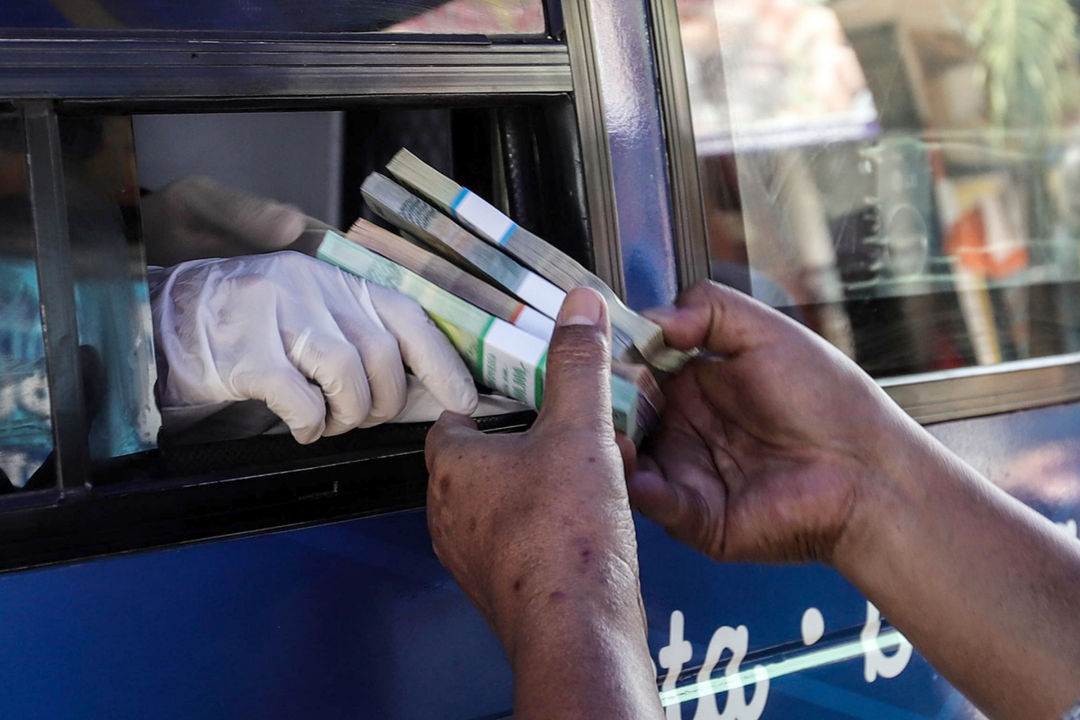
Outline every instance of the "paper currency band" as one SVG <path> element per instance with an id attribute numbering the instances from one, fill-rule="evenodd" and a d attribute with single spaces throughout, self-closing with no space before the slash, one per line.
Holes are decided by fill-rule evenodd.
<path id="1" fill-rule="evenodd" d="M 509 237 L 518 226 L 496 208 L 479 196 L 463 187 L 451 206 L 452 211 L 455 217 L 477 233 L 500 246 L 504 244 Z"/>
<path id="2" fill-rule="evenodd" d="M 531 306 L 548 317 L 554 319 L 558 314 L 566 295 L 564 291 L 535 273 L 527 272 L 522 282 L 518 288 L 514 289 L 514 293 Z"/>
<path id="3" fill-rule="evenodd" d="M 540 408 L 543 392 L 543 374 L 547 352 L 547 344 L 516 327 L 493 317 L 478 339 L 479 356 L 482 369 L 481 376 L 486 384 L 515 399 L 536 408 Z"/>
<path id="4" fill-rule="evenodd" d="M 547 342 L 551 339 L 554 329 L 554 321 L 550 318 L 521 302 L 510 319 L 513 324 L 528 333 Z"/>

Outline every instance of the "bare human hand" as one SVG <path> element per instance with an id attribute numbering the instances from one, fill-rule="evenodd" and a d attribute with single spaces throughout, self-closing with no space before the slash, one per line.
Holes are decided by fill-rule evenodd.
<path id="1" fill-rule="evenodd" d="M 515 672 L 515 717 L 612 717 L 641 718 L 661 713 L 646 641 L 646 627 L 639 586 L 635 534 L 625 486 L 620 444 L 630 452 L 628 441 L 616 439 L 611 420 L 609 325 L 603 299 L 592 290 L 575 290 L 565 301 L 548 355 L 544 406 L 530 431 L 514 435 L 483 435 L 469 418 L 446 412 L 427 436 L 426 455 L 429 472 L 428 521 L 436 553 L 499 636 Z M 590 667 L 590 673 L 576 672 L 573 667 Z"/>
<path id="2" fill-rule="evenodd" d="M 992 718 L 1059 718 L 1080 692 L 1080 544 L 986 480 L 917 425 L 856 365 L 814 334 L 738 292 L 708 282 L 683 295 L 677 307 L 653 313 L 670 345 L 684 349 L 699 347 L 714 355 L 697 359 L 666 384 L 667 405 L 661 430 L 628 482 L 630 499 L 677 538 L 718 560 L 821 561 L 832 564 L 889 618 L 936 668 Z"/>
<path id="3" fill-rule="evenodd" d="M 667 406 L 661 428 L 628 484 L 632 503 L 677 538 L 715 559 L 769 561 L 831 560 L 838 542 L 851 525 L 867 483 L 879 473 L 883 447 L 912 430 L 912 423 L 858 367 L 829 344 L 801 326 L 744 295 L 714 283 L 704 283 L 681 296 L 676 307 L 649 313 L 663 327 L 668 344 L 681 349 L 703 348 L 706 352 L 665 384 Z"/>

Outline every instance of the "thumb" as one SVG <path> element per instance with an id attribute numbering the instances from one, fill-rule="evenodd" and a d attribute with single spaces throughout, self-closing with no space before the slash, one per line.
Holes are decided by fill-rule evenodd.
<path id="1" fill-rule="evenodd" d="M 702 348 L 711 352 L 734 357 L 767 343 L 777 336 L 798 327 L 796 323 L 775 310 L 736 290 L 710 281 L 704 281 L 680 296 L 675 307 L 655 308 L 642 313 L 662 327 L 665 340 L 671 347 L 684 350 Z"/>
<path id="2" fill-rule="evenodd" d="M 599 293 L 589 288 L 578 288 L 568 294 L 560 311 L 548 353 L 543 404 L 537 425 L 551 424 L 561 428 L 576 427 L 591 432 L 606 427 L 610 432 L 612 427 L 610 385 L 610 328 L 606 304 Z"/>

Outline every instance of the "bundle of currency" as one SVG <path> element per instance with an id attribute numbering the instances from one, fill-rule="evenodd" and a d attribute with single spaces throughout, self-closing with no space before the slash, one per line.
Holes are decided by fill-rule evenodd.
<path id="1" fill-rule="evenodd" d="M 441 257 L 364 219 L 359 219 L 348 232 L 347 238 L 391 260 L 434 284 L 494 316 L 519 327 L 534 336 L 544 340 L 550 340 L 554 327 L 554 320 L 465 271 Z"/>
<path id="2" fill-rule="evenodd" d="M 658 370 L 669 373 L 679 370 L 689 357 L 686 353 L 669 348 L 664 344 L 661 327 L 629 309 L 603 281 L 567 255 L 517 224 L 485 200 L 429 166 L 407 150 L 402 148 L 391 160 L 386 169 L 398 180 L 422 195 L 495 247 L 500 249 L 565 291 L 580 287 L 592 287 L 606 298 L 614 330 L 628 337 L 645 361 Z M 436 223 L 437 227 L 428 228 L 438 235 L 446 223 Z M 398 217 L 407 208 L 397 207 Z M 386 217 L 391 222 L 401 222 L 391 217 Z"/>
<path id="3" fill-rule="evenodd" d="M 379 285 L 393 288 L 417 301 L 452 342 L 478 380 L 487 386 L 537 409 L 542 405 L 548 343 L 481 309 L 397 263 L 327 230 L 317 252 L 318 257 Z M 637 385 L 614 374 L 610 377 L 614 427 L 638 443 L 659 418 L 656 407 L 644 397 Z"/>
<path id="4" fill-rule="evenodd" d="M 381 255 L 424 278 L 424 279 L 498 318 L 514 325 L 545 342 L 550 341 L 554 328 L 554 321 L 433 253 L 364 219 L 359 219 L 347 233 L 347 239 Z M 612 361 L 612 372 L 638 387 L 643 399 L 658 417 L 663 397 L 655 378 L 646 366 L 626 362 Z"/>
<path id="5" fill-rule="evenodd" d="M 567 293 L 541 276 L 524 267 L 502 252 L 477 238 L 431 206 L 391 180 L 378 173 L 371 173 L 362 185 L 362 192 L 368 206 L 382 218 L 459 263 L 470 267 L 547 316 L 555 318 Z"/>
<path id="6" fill-rule="evenodd" d="M 392 224 L 407 236 L 415 238 L 445 257 L 496 284 L 553 319 L 566 296 L 566 292 L 524 267 L 498 249 L 480 240 L 446 216 L 404 188 L 378 173 L 373 173 L 363 182 L 362 191 L 367 204 L 378 215 Z M 633 345 L 631 338 L 613 324 L 612 340 L 614 357 L 635 360 L 639 357 L 636 351 L 631 354 L 630 349 Z"/>

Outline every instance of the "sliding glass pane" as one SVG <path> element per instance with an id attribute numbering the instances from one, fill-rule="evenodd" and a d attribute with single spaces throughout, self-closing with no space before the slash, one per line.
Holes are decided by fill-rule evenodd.
<path id="1" fill-rule="evenodd" d="M 883 3 L 871 0 L 677 0 L 706 209 L 713 277 L 737 286 L 807 323 L 880 377 L 1052 356 L 1080 351 L 1080 106 L 1080 68 L 1075 13 L 1067 0 L 1028 3 L 946 0 Z"/>
<path id="2" fill-rule="evenodd" d="M 35 260 L 33 223 L 28 188 L 24 133 L 21 118 L 17 113 L 0 113 L 0 493 L 26 486 L 44 464 L 53 448 L 50 403 L 40 309 L 40 298 Z"/>
<path id="3" fill-rule="evenodd" d="M 104 460 L 155 448 L 160 419 L 154 396 L 156 373 L 149 302 L 139 216 L 139 187 L 136 179 L 132 118 L 125 116 L 60 117 L 59 128 L 63 158 L 80 353 L 89 428 L 89 443 L 92 460 Z"/>

